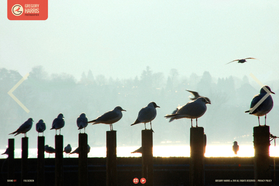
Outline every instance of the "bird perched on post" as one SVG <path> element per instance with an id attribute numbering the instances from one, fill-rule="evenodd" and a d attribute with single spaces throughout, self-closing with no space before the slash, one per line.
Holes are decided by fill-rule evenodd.
<path id="1" fill-rule="evenodd" d="M 25 134 L 24 135 L 24 137 L 26 137 L 26 133 L 31 129 L 33 123 L 33 119 L 31 118 L 30 118 L 22 124 L 17 130 L 9 134 L 15 134 L 15 136 L 21 133 Z"/>
<path id="2" fill-rule="evenodd" d="M 62 113 L 61 113 L 57 116 L 58 117 L 54 119 L 52 124 L 52 128 L 49 130 L 55 129 L 56 131 L 59 130 L 59 136 L 61 133 L 61 128 L 64 127 L 65 123 L 64 119 L 63 119 L 64 117 Z M 56 133 L 57 135 L 57 132 Z"/>
<path id="3" fill-rule="evenodd" d="M 161 108 L 154 102 L 150 102 L 147 106 L 143 108 L 139 111 L 138 116 L 136 120 L 133 124 L 130 125 L 132 126 L 136 124 L 143 123 L 144 123 L 145 129 L 146 131 L 146 123 L 150 122 L 150 130 L 152 130 L 152 122 L 151 122 L 156 116 L 157 115 L 156 108 Z"/>
<path id="4" fill-rule="evenodd" d="M 43 120 L 41 118 L 36 124 L 36 130 L 38 133 L 38 137 L 39 135 L 39 133 L 43 133 L 45 131 L 46 127 L 46 126 Z"/>
<path id="5" fill-rule="evenodd" d="M 122 118 L 122 111 L 127 111 L 121 108 L 123 107 L 118 106 L 116 107 L 111 111 L 109 111 L 105 113 L 97 118 L 93 120 L 88 122 L 88 123 L 99 124 L 99 123 L 108 124 L 110 125 L 110 129 L 112 132 L 113 128 L 112 124 L 118 121 Z"/>
<path id="6" fill-rule="evenodd" d="M 63 152 L 67 153 L 65 154 L 70 154 L 70 153 L 72 150 L 71 145 L 69 144 L 65 147 Z"/>
<path id="7" fill-rule="evenodd" d="M 200 97 L 203 97 L 201 96 L 200 96 L 198 92 L 189 90 L 185 90 L 191 93 L 194 97 L 189 99 L 191 100 L 195 100 Z M 176 112 L 183 106 L 178 106 L 172 113 L 172 114 L 176 114 Z M 169 122 L 173 121 L 175 119 L 171 118 L 170 118 Z"/>
<path id="8" fill-rule="evenodd" d="M 55 149 L 53 147 L 46 145 L 45 146 L 45 151 L 47 154 L 48 152 L 50 157 L 50 154 L 54 153 L 55 153 Z"/>
<path id="9" fill-rule="evenodd" d="M 270 94 L 274 94 L 276 93 L 272 92 L 269 86 L 263 86 L 260 91 L 260 94 L 254 96 L 251 102 L 250 109 L 244 112 L 247 113 L 252 114 L 256 116 L 258 116 L 258 122 L 260 127 L 260 116 L 266 115 L 265 116 L 265 124 L 266 126 L 266 121 L 267 115 L 271 110 L 273 107 L 273 100 Z"/>
<path id="10" fill-rule="evenodd" d="M 189 102 L 185 105 L 178 109 L 178 111 L 174 114 L 167 115 L 164 117 L 169 118 L 171 118 L 170 122 L 174 120 L 174 119 L 189 118 L 191 119 L 191 127 L 193 127 L 193 124 L 192 119 L 196 119 L 196 127 L 198 127 L 198 125 L 197 118 L 201 117 L 205 113 L 207 109 L 206 104 L 211 104 L 211 102 L 209 98 L 205 97 L 200 97 L 195 100 Z"/>
<path id="11" fill-rule="evenodd" d="M 240 59 L 236 59 L 227 63 L 227 64 L 237 61 L 239 63 L 243 63 L 247 62 L 247 59 L 257 59 L 252 57 L 246 57 L 248 58 Z"/>
<path id="12" fill-rule="evenodd" d="M 235 154 L 236 156 L 237 154 L 237 153 L 239 150 L 239 146 L 236 140 L 235 142 L 234 140 L 232 148 Z"/>
<path id="13" fill-rule="evenodd" d="M 83 129 L 84 127 L 84 134 L 85 132 L 85 127 L 86 128 L 88 124 L 88 120 L 85 114 L 86 113 L 81 113 L 83 114 L 80 114 L 79 118 L 78 116 L 76 123 L 77 121 L 78 131 L 79 129 L 81 133 L 81 129 Z"/>

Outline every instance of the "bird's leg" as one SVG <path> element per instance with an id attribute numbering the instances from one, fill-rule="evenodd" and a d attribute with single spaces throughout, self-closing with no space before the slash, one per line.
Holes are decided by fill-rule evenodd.
<path id="1" fill-rule="evenodd" d="M 191 128 L 193 128 L 193 124 L 192 119 L 191 117 Z"/>
<path id="2" fill-rule="evenodd" d="M 266 125 L 266 121 L 267 115 L 265 115 L 265 127 Z"/>
<path id="3" fill-rule="evenodd" d="M 144 123 L 145 129 L 146 131 L 146 123 Z"/>
<path id="4" fill-rule="evenodd" d="M 112 131 L 113 130 L 112 125 L 111 123 L 110 125 L 110 130 Z"/>
<path id="5" fill-rule="evenodd" d="M 260 119 L 258 115 L 258 121 L 260 127 Z"/>
<path id="6" fill-rule="evenodd" d="M 152 123 L 150 121 L 150 127 L 152 131 Z"/>
<path id="7" fill-rule="evenodd" d="M 198 127 L 197 117 L 196 120 L 196 127 Z"/>

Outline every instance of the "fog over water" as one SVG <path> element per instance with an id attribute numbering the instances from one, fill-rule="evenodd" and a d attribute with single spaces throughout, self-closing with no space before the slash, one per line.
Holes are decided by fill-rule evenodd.
<path id="1" fill-rule="evenodd" d="M 168 75 L 155 71 L 147 66 L 141 73 L 133 78 L 121 79 L 108 78 L 104 75 L 95 75 L 90 70 L 82 74 L 80 79 L 76 79 L 69 74 L 48 74 L 41 65 L 33 68 L 28 77 L 13 93 L 31 112 L 27 113 L 6 93 L 23 77 L 16 71 L 0 68 L 0 79 L 2 86 L 0 90 L 1 96 L 1 122 L 3 127 L 1 131 L 0 141 L 2 148 L 6 148 L 8 139 L 12 137 L 9 133 L 15 130 L 26 120 L 31 116 L 34 121 L 32 129 L 27 133 L 30 148 L 37 148 L 37 134 L 35 126 L 39 119 L 43 119 L 47 126 L 45 133 L 46 143 L 54 147 L 54 139 L 55 131 L 50 130 L 53 119 L 61 112 L 65 118 L 65 125 L 62 131 L 65 146 L 69 143 L 74 147 L 78 146 L 78 129 L 76 123 L 76 119 L 82 112 L 86 113 L 87 118 L 91 120 L 119 105 L 128 111 L 123 112 L 123 118 L 112 126 L 117 130 L 117 147 L 141 146 L 141 131 L 145 126 L 141 124 L 130 126 L 136 119 L 140 109 L 153 100 L 161 107 L 157 109 L 157 117 L 153 120 L 154 138 L 154 146 L 189 145 L 190 119 L 182 119 L 169 122 L 164 116 L 171 113 L 178 105 L 183 105 L 190 101 L 191 94 L 186 89 L 198 91 L 200 95 L 206 96 L 211 100 L 211 104 L 207 105 L 207 111 L 198 121 L 198 125 L 204 127 L 208 145 L 227 145 L 232 146 L 233 141 L 238 141 L 239 145 L 253 145 L 253 127 L 258 125 L 257 117 L 243 112 L 249 108 L 252 97 L 259 93 L 260 87 L 253 78 L 245 76 L 241 78 L 230 76 L 226 78 L 215 77 L 206 71 L 202 74 L 180 75 L 176 69 L 172 69 Z M 276 94 L 272 96 L 274 100 L 274 106 L 266 119 L 272 134 L 279 136 L 278 128 L 279 114 L 279 91 L 278 80 L 266 82 Z M 100 124 L 96 125 L 89 124 L 86 129 L 90 147 L 102 147 L 106 145 L 105 139 L 106 131 L 109 130 L 109 125 Z M 16 148 L 20 148 L 22 134 L 15 136 Z M 264 123 L 263 116 L 260 123 Z"/>

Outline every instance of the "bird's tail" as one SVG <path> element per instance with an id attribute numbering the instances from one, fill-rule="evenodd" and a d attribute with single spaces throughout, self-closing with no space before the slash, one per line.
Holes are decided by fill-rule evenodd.
<path id="1" fill-rule="evenodd" d="M 245 113 L 249 113 L 250 111 L 251 110 L 247 110 L 246 112 L 245 110 Z"/>
<path id="2" fill-rule="evenodd" d="M 133 124 L 130 125 L 132 126 L 141 122 L 137 119 L 136 120 Z"/>
<path id="3" fill-rule="evenodd" d="M 171 122 L 175 119 L 173 118 L 172 118 L 168 121 Z"/>
<path id="4" fill-rule="evenodd" d="M 90 121 L 87 122 L 90 123 L 94 123 L 96 120 L 97 119 Z"/>
<path id="5" fill-rule="evenodd" d="M 10 135 L 15 134 L 17 131 L 15 131 L 9 134 Z"/>
<path id="6" fill-rule="evenodd" d="M 81 126 L 79 126 L 78 130 L 80 130 L 84 127 Z"/>
<path id="7" fill-rule="evenodd" d="M 171 118 L 177 115 L 175 114 L 169 114 L 171 115 L 166 115 L 165 118 Z"/>

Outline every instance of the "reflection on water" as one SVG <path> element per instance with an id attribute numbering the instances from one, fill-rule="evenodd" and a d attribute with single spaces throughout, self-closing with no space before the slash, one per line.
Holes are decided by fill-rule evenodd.
<path id="1" fill-rule="evenodd" d="M 208 145 L 206 148 L 205 157 L 254 157 L 254 150 L 253 146 L 247 145 L 241 145 L 237 155 L 235 155 L 232 149 L 232 145 Z M 154 146 L 153 153 L 154 156 L 167 157 L 190 157 L 190 146 Z M 142 155 L 138 153 L 130 153 L 139 148 L 138 146 L 134 146 L 130 147 L 117 147 L 117 157 L 139 157 Z M 106 147 L 91 147 L 91 150 L 87 157 L 106 157 Z M 275 156 L 279 157 L 280 151 L 279 146 L 270 146 L 270 156 Z M 37 158 L 37 149 L 32 147 L 29 151 L 29 158 Z M 21 158 L 21 149 L 15 149 L 15 158 Z M 78 154 L 71 154 L 70 157 L 78 157 Z M 0 158 L 6 158 L 7 155 L 0 155 Z M 52 153 L 49 158 L 53 158 L 56 156 Z M 6 151 L 4 149 L 0 149 L 1 154 Z M 69 156 L 64 153 L 64 157 L 66 158 Z M 50 156 L 46 153 L 45 156 L 47 158 Z"/>

